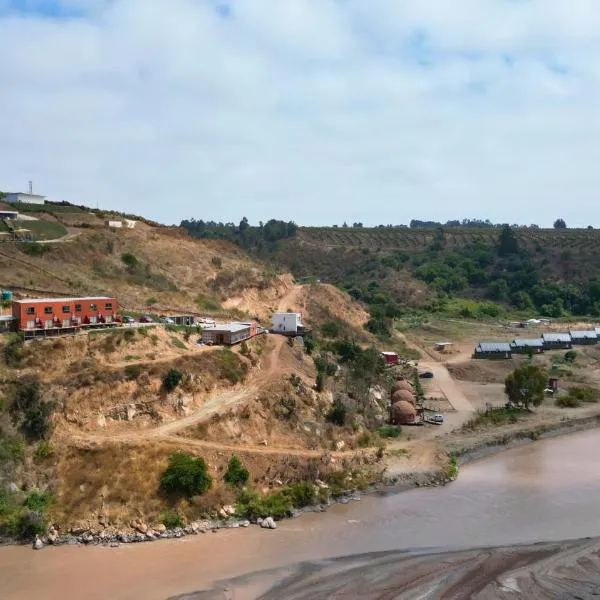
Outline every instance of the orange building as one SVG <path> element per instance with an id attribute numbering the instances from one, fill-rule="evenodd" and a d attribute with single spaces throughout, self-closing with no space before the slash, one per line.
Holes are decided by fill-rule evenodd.
<path id="1" fill-rule="evenodd" d="M 12 301 L 12 312 L 17 330 L 30 335 L 48 335 L 72 332 L 80 328 L 88 328 L 114 326 L 120 322 L 118 315 L 118 303 L 115 298 L 107 297 L 83 297 L 79 298 L 30 298 Z"/>

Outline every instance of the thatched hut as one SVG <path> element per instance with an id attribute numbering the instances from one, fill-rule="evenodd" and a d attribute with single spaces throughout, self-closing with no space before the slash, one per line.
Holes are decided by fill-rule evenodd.
<path id="1" fill-rule="evenodd" d="M 401 390 L 394 392 L 391 399 L 393 404 L 398 402 L 403 401 L 407 402 L 416 406 L 416 399 L 415 394 L 406 390 Z"/>
<path id="2" fill-rule="evenodd" d="M 397 425 L 403 425 L 412 424 L 415 422 L 417 415 L 417 410 L 411 403 L 404 401 L 400 401 L 393 404 L 391 408 L 391 423 Z"/>
<path id="3" fill-rule="evenodd" d="M 391 390 L 391 394 L 393 394 L 398 391 L 404 390 L 413 393 L 414 391 L 413 386 L 406 380 L 397 380 L 392 386 Z"/>

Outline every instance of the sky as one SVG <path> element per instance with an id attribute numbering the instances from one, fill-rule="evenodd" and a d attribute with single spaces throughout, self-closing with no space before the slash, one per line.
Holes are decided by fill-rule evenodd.
<path id="1" fill-rule="evenodd" d="M 466 218 L 549 226 L 560 216 L 571 226 L 600 225 L 600 5 L 595 0 L 253 0 L 0 0 L 0 190 L 27 191 L 27 181 L 50 199 L 136 213 L 169 224 L 188 218 L 238 222 L 244 215 L 253 223 L 276 217 L 304 225 L 327 225 L 358 221 L 367 225 L 408 223 L 411 219 L 438 220 Z"/>

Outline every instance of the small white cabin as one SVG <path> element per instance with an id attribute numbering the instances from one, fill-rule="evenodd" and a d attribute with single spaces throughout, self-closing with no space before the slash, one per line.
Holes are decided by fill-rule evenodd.
<path id="1" fill-rule="evenodd" d="M 123 227 L 123 223 L 120 221 L 112 220 L 108 220 L 107 222 L 106 220 L 106 225 L 109 229 L 110 228 L 118 229 Z"/>
<path id="2" fill-rule="evenodd" d="M 286 313 L 274 313 L 272 316 L 272 331 L 280 333 L 296 333 L 303 328 L 302 317 L 301 313 L 295 313 L 290 312 Z"/>

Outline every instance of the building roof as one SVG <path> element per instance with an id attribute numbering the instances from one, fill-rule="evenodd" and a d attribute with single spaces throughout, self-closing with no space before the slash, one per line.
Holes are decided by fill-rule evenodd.
<path id="1" fill-rule="evenodd" d="M 512 352 L 511 344 L 504 342 L 483 342 L 478 345 L 477 350 L 481 352 Z"/>
<path id="2" fill-rule="evenodd" d="M 382 350 L 381 355 L 386 356 L 397 356 L 399 355 L 395 352 L 387 351 L 383 351 Z"/>
<path id="3" fill-rule="evenodd" d="M 21 304 L 39 303 L 46 302 L 69 302 L 78 301 L 101 300 L 116 300 L 112 297 L 100 296 L 94 296 L 92 297 L 82 297 L 60 298 L 31 298 L 15 300 L 13 302 Z"/>
<path id="4" fill-rule="evenodd" d="M 23 196 L 39 198 L 44 198 L 46 197 L 42 195 L 25 192 L 8 192 L 7 191 L 6 196 Z"/>
<path id="5" fill-rule="evenodd" d="M 573 341 L 570 333 L 544 333 L 542 336 L 544 342 L 562 342 L 564 343 Z"/>
<path id="6" fill-rule="evenodd" d="M 577 331 L 570 331 L 570 336 L 575 339 L 592 338 L 597 338 L 598 336 L 595 330 L 581 330 Z"/>
<path id="7" fill-rule="evenodd" d="M 544 340 L 541 338 L 537 338 L 535 339 L 517 339 L 513 340 L 512 345 L 516 347 L 538 347 L 543 346 Z"/>
<path id="8" fill-rule="evenodd" d="M 11 321 L 15 319 L 12 315 L 0 315 L 0 321 Z"/>
<path id="9" fill-rule="evenodd" d="M 205 331 L 214 331 L 232 333 L 236 333 L 247 329 L 251 326 L 249 324 L 237 323 L 229 323 L 225 324 L 217 324 L 211 328 L 205 329 Z"/>

